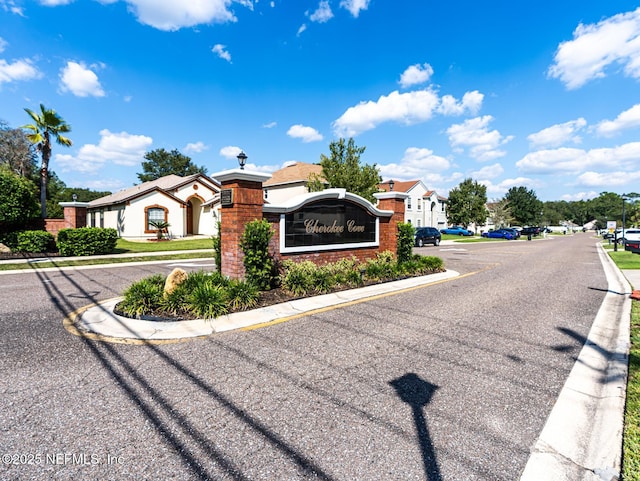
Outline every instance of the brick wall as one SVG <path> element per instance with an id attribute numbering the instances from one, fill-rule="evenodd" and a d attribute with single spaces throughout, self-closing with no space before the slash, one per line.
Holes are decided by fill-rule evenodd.
<path id="1" fill-rule="evenodd" d="M 379 217 L 379 247 L 369 247 L 345 249 L 336 249 L 298 253 L 280 253 L 280 214 L 270 213 L 263 213 L 263 198 L 262 181 L 257 173 L 252 180 L 251 174 L 242 171 L 230 171 L 216 176 L 221 182 L 223 189 L 233 189 L 233 204 L 221 208 L 221 242 L 222 260 L 221 271 L 223 275 L 240 279 L 244 278 L 243 252 L 239 244 L 247 223 L 257 219 L 267 219 L 272 226 L 273 234 L 269 247 L 271 254 L 276 261 L 290 260 L 297 261 L 309 260 L 317 264 L 324 264 L 337 261 L 343 258 L 355 257 L 361 262 L 375 258 L 378 252 L 389 251 L 397 254 L 397 239 L 398 223 L 404 222 L 405 198 L 394 193 L 385 193 L 379 200 L 379 209 L 394 212 L 390 217 L 385 216 Z M 241 179 L 233 178 L 233 172 L 241 177 Z"/>

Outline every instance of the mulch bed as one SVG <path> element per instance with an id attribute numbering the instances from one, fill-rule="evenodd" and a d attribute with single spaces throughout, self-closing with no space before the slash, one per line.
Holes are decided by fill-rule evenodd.
<path id="1" fill-rule="evenodd" d="M 52 257 L 50 258 L 60 257 L 60 252 L 32 253 L 8 252 L 0 252 L 0 260 L 26 259 L 30 259 Z"/>

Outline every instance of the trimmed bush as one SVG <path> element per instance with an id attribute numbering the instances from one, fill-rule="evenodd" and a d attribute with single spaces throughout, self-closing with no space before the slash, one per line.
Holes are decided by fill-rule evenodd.
<path id="1" fill-rule="evenodd" d="M 289 292 L 295 296 L 303 296 L 311 292 L 314 287 L 314 273 L 317 267 L 312 261 L 305 261 L 297 263 L 289 260 L 283 261 L 283 267 L 284 271 L 281 277 L 282 288 Z"/>
<path id="2" fill-rule="evenodd" d="M 212 282 L 206 282 L 198 286 L 188 295 L 188 308 L 190 313 L 199 318 L 209 319 L 213 319 L 228 312 L 229 295 L 224 286 L 218 285 Z"/>
<path id="3" fill-rule="evenodd" d="M 248 281 L 255 284 L 261 290 L 270 290 L 274 279 L 274 262 L 268 250 L 270 238 L 274 235 L 270 224 L 266 219 L 255 220 L 246 224 L 244 233 L 243 233 L 240 244 L 244 254 L 243 262 L 245 269 L 245 274 Z"/>
<path id="4" fill-rule="evenodd" d="M 15 248 L 16 252 L 31 253 L 40 253 L 53 252 L 57 251 L 55 239 L 51 232 L 34 230 L 30 231 L 17 232 L 17 244 Z"/>
<path id="5" fill-rule="evenodd" d="M 248 282 L 237 280 L 230 280 L 227 286 L 229 305 L 233 310 L 246 310 L 256 306 L 260 295 L 257 287 L 253 284 Z"/>
<path id="6" fill-rule="evenodd" d="M 217 272 L 221 272 L 222 253 L 221 250 L 221 224 L 219 220 L 217 223 L 217 236 L 212 236 L 212 240 L 214 252 L 214 257 L 216 265 Z"/>
<path id="7" fill-rule="evenodd" d="M 413 253 L 415 230 L 413 226 L 409 223 L 399 223 L 398 226 L 397 253 L 397 261 L 401 264 L 410 260 Z"/>
<path id="8" fill-rule="evenodd" d="M 106 254 L 112 253 L 115 249 L 118 237 L 116 229 L 110 228 L 84 227 L 75 229 L 63 229 L 59 231 L 57 241 L 58 248 L 61 255 L 66 256 L 84 256 Z"/>

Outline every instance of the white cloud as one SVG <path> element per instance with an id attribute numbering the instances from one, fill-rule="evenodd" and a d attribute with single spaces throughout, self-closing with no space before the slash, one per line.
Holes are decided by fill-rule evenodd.
<path id="1" fill-rule="evenodd" d="M 409 66 L 401 75 L 399 82 L 402 88 L 425 83 L 430 79 L 433 74 L 433 68 L 427 63 L 421 65 L 417 64 Z"/>
<path id="2" fill-rule="evenodd" d="M 543 150 L 530 153 L 526 155 L 520 160 L 516 162 L 516 166 L 525 172 L 540 174 L 551 174 L 562 173 L 577 174 L 592 169 L 602 168 L 609 170 L 626 170 L 633 172 L 640 171 L 640 142 L 632 142 L 611 148 L 603 148 L 586 151 L 582 149 L 568 148 L 560 148 L 553 150 Z"/>
<path id="3" fill-rule="evenodd" d="M 212 52 L 216 54 L 218 57 L 223 59 L 231 63 L 231 57 L 230 53 L 226 50 L 226 46 L 221 44 L 217 44 L 212 48 Z"/>
<path id="4" fill-rule="evenodd" d="M 487 179 L 477 181 L 486 187 L 488 195 L 489 193 L 491 198 L 499 198 L 504 196 L 510 188 L 522 186 L 533 188 L 539 186 L 538 182 L 532 179 L 524 177 L 519 177 L 515 178 L 505 179 L 504 180 L 496 184 Z"/>
<path id="5" fill-rule="evenodd" d="M 468 112 L 475 114 L 482 104 L 483 95 L 476 91 L 466 93 L 459 104 L 452 96 L 443 96 L 442 101 L 432 89 L 425 89 L 402 93 L 395 91 L 386 96 L 382 96 L 376 101 L 363 102 L 346 110 L 333 124 L 334 132 L 341 137 L 352 137 L 364 132 L 375 128 L 382 123 L 391 121 L 407 125 L 411 125 L 429 120 L 436 113 L 447 115 L 456 115 Z"/>
<path id="6" fill-rule="evenodd" d="M 8 41 L 7 43 L 3 38 L 0 37 L 0 53 L 1 53 L 5 50 L 8 45 Z"/>
<path id="7" fill-rule="evenodd" d="M 323 140 L 323 136 L 315 129 L 311 127 L 306 126 L 299 124 L 291 126 L 286 134 L 293 138 L 299 138 L 305 143 Z"/>
<path id="8" fill-rule="evenodd" d="M 361 10 L 366 10 L 371 0 L 341 0 L 340 7 L 347 9 L 353 16 L 353 17 L 357 18 Z"/>
<path id="9" fill-rule="evenodd" d="M 560 79 L 568 89 L 577 89 L 595 78 L 603 78 L 607 67 L 622 65 L 624 74 L 633 78 L 640 78 L 640 7 L 634 11 L 620 14 L 607 18 L 596 24 L 585 25 L 580 24 L 573 33 L 573 40 L 564 42 L 559 45 L 554 58 L 554 64 L 549 68 L 548 77 Z"/>
<path id="10" fill-rule="evenodd" d="M 83 145 L 75 156 L 66 154 L 55 154 L 55 160 L 63 172 L 75 171 L 86 173 L 95 173 L 107 164 L 111 163 L 124 166 L 134 166 L 140 164 L 144 159 L 144 154 L 153 142 L 152 138 L 144 135 L 133 135 L 126 132 L 113 133 L 104 128 L 100 133 L 101 139 L 98 145 L 90 144 Z"/>
<path id="11" fill-rule="evenodd" d="M 36 79 L 42 77 L 42 74 L 32 64 L 29 59 L 18 60 L 12 63 L 8 63 L 4 60 L 0 58 L 0 85 L 3 83 Z"/>
<path id="12" fill-rule="evenodd" d="M 52 7 L 71 4 L 73 0 L 40 0 L 40 4 L 44 6 L 48 6 Z"/>
<path id="13" fill-rule="evenodd" d="M 277 126 L 277 122 L 273 121 L 263 125 L 262 127 L 268 129 L 269 129 L 273 128 Z"/>
<path id="14" fill-rule="evenodd" d="M 587 123 L 583 117 L 578 119 L 561 124 L 557 124 L 530 135 L 527 138 L 533 148 L 546 147 L 558 147 L 568 142 L 579 144 L 583 139 L 576 133 L 584 128 Z"/>
<path id="15" fill-rule="evenodd" d="M 596 127 L 596 132 L 601 135 L 606 136 L 611 136 L 623 130 L 638 127 L 640 126 L 640 104 L 637 104 L 618 115 L 615 120 L 611 121 L 607 120 L 600 122 Z"/>
<path id="16" fill-rule="evenodd" d="M 469 149 L 468 154 L 473 158 L 479 161 L 490 161 L 504 156 L 507 153 L 498 148 L 507 143 L 513 139 L 513 136 L 503 137 L 498 130 L 489 130 L 488 125 L 494 118 L 488 114 L 486 116 L 469 119 L 460 124 L 455 124 L 447 129 L 450 143 L 455 150 L 462 152 L 465 147 Z"/>
<path id="17" fill-rule="evenodd" d="M 640 180 L 640 171 L 631 172 L 619 171 L 614 172 L 600 173 L 590 171 L 582 174 L 577 178 L 578 185 L 582 185 L 588 187 L 619 187 L 632 184 L 636 185 Z"/>
<path id="18" fill-rule="evenodd" d="M 232 0 L 192 0 L 184 2 L 178 2 L 174 0 L 126 0 L 130 9 L 141 23 L 166 31 L 174 31 L 184 27 L 189 27 L 201 24 L 234 22 L 238 20 L 229 9 Z M 237 3 L 246 5 L 251 2 L 241 1 Z"/>
<path id="19" fill-rule="evenodd" d="M 483 179 L 483 180 L 496 178 L 504 173 L 504 169 L 500 163 L 496 163 L 489 166 L 485 166 L 478 170 L 471 173 L 471 178 Z"/>
<path id="20" fill-rule="evenodd" d="M 307 29 L 307 25 L 306 24 L 302 24 L 299 28 L 296 35 L 299 36 Z"/>
<path id="21" fill-rule="evenodd" d="M 189 143 L 184 147 L 184 151 L 187 153 L 198 153 L 203 152 L 203 151 L 208 149 L 209 147 L 202 142 L 200 141 L 193 143 Z"/>
<path id="22" fill-rule="evenodd" d="M 105 93 L 95 73 L 84 65 L 75 62 L 69 61 L 65 67 L 61 70 L 60 75 L 61 87 L 62 91 L 69 91 L 75 95 L 81 97 L 93 96 L 96 97 L 104 97 Z"/>
<path id="23" fill-rule="evenodd" d="M 328 0 L 321 0 L 317 9 L 312 14 L 308 15 L 310 20 L 314 22 L 320 23 L 324 23 L 330 20 L 334 16 L 331 10 Z"/>
<path id="24" fill-rule="evenodd" d="M 394 121 L 408 125 L 425 121 L 431 118 L 434 111 L 438 105 L 438 96 L 432 91 L 427 89 L 412 92 L 402 93 L 395 91 L 386 96 L 382 96 L 376 101 L 363 102 L 353 107 L 348 108 L 333 124 L 335 132 L 342 137 L 351 137 L 368 130 L 375 128 L 380 124 L 389 121 Z"/>
<path id="25" fill-rule="evenodd" d="M 226 146 L 222 148 L 221 148 L 219 152 L 220 155 L 225 158 L 230 159 L 236 159 L 238 154 L 243 150 L 239 147 L 235 146 Z"/>
<path id="26" fill-rule="evenodd" d="M 467 113 L 474 115 L 478 113 L 483 103 L 484 95 L 477 91 L 466 92 L 463 96 L 462 101 L 459 102 L 456 98 L 450 95 L 443 95 L 437 110 L 440 114 L 449 116 L 460 115 Z"/>
<path id="27" fill-rule="evenodd" d="M 23 7 L 16 5 L 15 0 L 0 0 L 0 8 L 5 11 L 24 17 L 24 11 Z"/>

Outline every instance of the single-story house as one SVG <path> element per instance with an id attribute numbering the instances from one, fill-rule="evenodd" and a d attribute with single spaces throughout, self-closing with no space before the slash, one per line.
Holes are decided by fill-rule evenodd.
<path id="1" fill-rule="evenodd" d="M 272 173 L 272 177 L 263 183 L 263 189 L 265 201 L 270 204 L 281 204 L 296 196 L 308 193 L 307 183 L 312 175 L 322 177 L 322 167 L 318 164 L 312 164 L 301 162 L 296 162 L 282 168 Z"/>
<path id="2" fill-rule="evenodd" d="M 185 177 L 172 174 L 152 181 L 142 183 L 107 196 L 90 201 L 87 208 L 87 225 L 92 227 L 115 228 L 121 238 L 151 238 L 157 236 L 157 229 L 150 223 L 156 221 L 168 222 L 168 237 L 177 238 L 193 235 L 216 235 L 220 204 L 220 184 L 215 180 L 203 174 L 196 174 Z"/>

